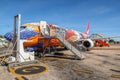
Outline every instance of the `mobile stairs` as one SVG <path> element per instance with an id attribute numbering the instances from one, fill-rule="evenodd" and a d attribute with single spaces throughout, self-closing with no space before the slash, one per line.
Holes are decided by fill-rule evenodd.
<path id="1" fill-rule="evenodd" d="M 60 29 L 56 29 L 55 34 L 56 34 L 56 38 L 58 38 L 67 48 L 68 49 L 74 54 L 76 59 L 84 59 L 85 58 L 85 54 L 82 46 L 80 46 L 77 44 L 73 42 L 70 42 L 65 39 L 65 36 L 66 30 L 62 28 L 58 28 Z"/>

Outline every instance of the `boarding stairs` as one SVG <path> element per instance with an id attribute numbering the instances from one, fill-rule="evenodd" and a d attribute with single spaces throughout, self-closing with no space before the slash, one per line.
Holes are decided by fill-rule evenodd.
<path id="1" fill-rule="evenodd" d="M 65 46 L 74 54 L 76 59 L 84 59 L 85 57 L 83 50 L 83 47 L 78 45 L 73 42 L 70 42 L 66 40 L 65 39 L 66 30 L 61 27 L 57 27 L 57 25 L 55 29 L 54 27 L 55 31 L 55 34 L 57 35 L 53 36 L 50 36 L 51 32 L 50 34 L 50 29 L 49 28 L 53 28 L 51 27 L 48 28 L 47 25 L 47 22 L 45 21 L 41 21 L 40 24 L 40 28 L 43 36 L 46 37 L 44 36 L 54 37 L 60 40 L 64 45 Z"/>
<path id="2" fill-rule="evenodd" d="M 77 44 L 73 42 L 68 42 L 65 38 L 65 36 L 66 30 L 62 28 L 57 29 L 55 30 L 56 38 L 58 38 L 70 51 L 74 54 L 76 59 L 84 59 L 85 57 L 83 50 L 83 47 L 78 45 L 79 44 Z"/>

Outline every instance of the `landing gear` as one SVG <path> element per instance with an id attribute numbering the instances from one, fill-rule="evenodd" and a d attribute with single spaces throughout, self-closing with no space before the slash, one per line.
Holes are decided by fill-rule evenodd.
<path id="1" fill-rule="evenodd" d="M 35 51 L 35 56 L 38 56 L 40 58 L 44 56 L 44 53 L 40 51 Z"/>

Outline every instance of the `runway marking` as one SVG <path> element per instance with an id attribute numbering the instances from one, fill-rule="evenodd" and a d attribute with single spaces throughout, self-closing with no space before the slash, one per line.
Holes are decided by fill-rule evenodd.
<path id="1" fill-rule="evenodd" d="M 58 64 L 52 64 L 52 66 L 55 66 L 59 68 L 64 69 L 64 67 Z"/>
<path id="2" fill-rule="evenodd" d="M 42 59 L 41 60 L 45 61 L 52 60 L 50 61 L 62 60 L 69 60 L 71 59 L 61 58 L 54 57 L 56 58 L 52 57 L 45 57 Z"/>
<path id="3" fill-rule="evenodd" d="M 112 74 L 111 77 L 115 78 L 119 78 L 120 80 L 120 75 L 118 75 Z"/>
<path id="4" fill-rule="evenodd" d="M 48 71 L 48 67 L 47 66 L 35 65 L 30 65 L 28 66 L 23 66 L 19 67 L 21 66 L 15 68 L 9 67 L 8 66 L 9 71 L 17 77 L 20 78 L 18 77 L 25 76 L 35 75 L 46 72 Z"/>
<path id="5" fill-rule="evenodd" d="M 51 57 L 45 57 L 40 59 L 39 58 L 40 62 L 47 63 L 50 61 L 63 61 L 65 62 L 70 59 L 57 58 Z"/>
<path id="6" fill-rule="evenodd" d="M 23 77 L 18 78 L 17 76 L 15 79 L 16 80 L 30 80 L 28 79 L 27 78 L 22 76 Z"/>
<path id="7" fill-rule="evenodd" d="M 8 67 L 9 71 L 16 76 L 16 79 L 21 80 L 25 80 L 25 78 L 23 78 L 23 76 L 16 74 L 13 68 Z"/>
<path id="8" fill-rule="evenodd" d="M 83 69 L 77 69 L 73 68 L 72 70 L 79 72 L 82 72 L 92 74 L 93 72 L 94 71 Z"/>
<path id="9" fill-rule="evenodd" d="M 116 72 L 120 72 L 120 70 L 112 69 L 109 70 Z"/>

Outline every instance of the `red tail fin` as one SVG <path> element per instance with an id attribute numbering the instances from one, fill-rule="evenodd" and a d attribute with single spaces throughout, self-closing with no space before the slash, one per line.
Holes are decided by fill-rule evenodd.
<path id="1" fill-rule="evenodd" d="M 88 26 L 87 24 L 85 35 L 86 33 L 88 36 L 90 27 L 90 22 L 88 22 Z"/>

